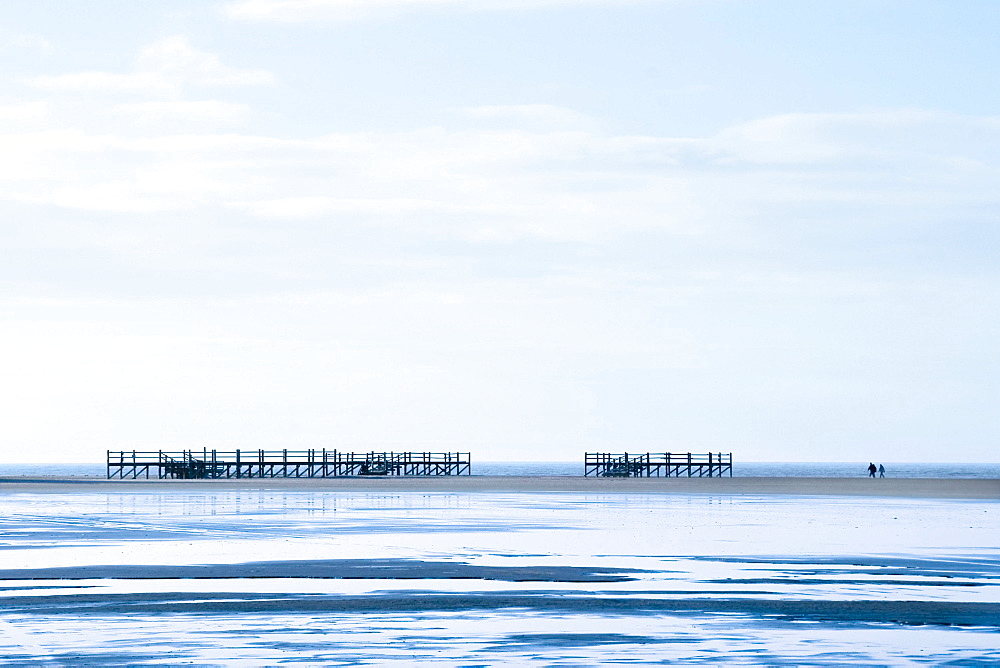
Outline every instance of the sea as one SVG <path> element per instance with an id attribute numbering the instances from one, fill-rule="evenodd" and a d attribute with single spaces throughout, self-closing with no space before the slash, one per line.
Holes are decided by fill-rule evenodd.
<path id="1" fill-rule="evenodd" d="M 868 476 L 868 462 L 830 462 L 814 463 L 792 462 L 736 462 L 733 466 L 733 477 L 849 477 Z M 897 463 L 875 462 L 884 464 L 887 477 L 910 478 L 981 478 L 1000 479 L 1000 463 Z M 548 461 L 526 462 L 473 462 L 471 474 L 487 476 L 583 476 L 583 462 Z M 0 477 L 11 476 L 106 477 L 106 465 L 102 463 L 60 464 L 0 464 Z"/>

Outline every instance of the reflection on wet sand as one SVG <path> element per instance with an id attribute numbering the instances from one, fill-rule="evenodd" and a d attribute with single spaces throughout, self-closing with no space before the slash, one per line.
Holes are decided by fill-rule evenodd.
<path id="1" fill-rule="evenodd" d="M 159 663 L 165 659 L 203 663 L 294 661 L 375 664 L 425 662 L 494 664 L 537 659 L 550 666 L 626 662 L 822 663 L 987 662 L 1000 658 L 994 646 L 1000 623 L 1000 553 L 995 544 L 1000 506 L 993 500 L 963 500 L 775 495 L 394 492 L 390 493 L 171 487 L 90 492 L 0 493 L 0 650 L 10 663 Z"/>

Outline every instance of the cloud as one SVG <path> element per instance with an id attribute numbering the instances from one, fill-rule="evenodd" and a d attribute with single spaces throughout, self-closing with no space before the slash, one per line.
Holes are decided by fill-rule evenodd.
<path id="1" fill-rule="evenodd" d="M 919 151 L 927 146 L 927 129 L 952 135 L 973 124 L 987 130 L 998 121 L 989 117 L 975 118 L 918 109 L 897 109 L 858 113 L 810 113 L 784 114 L 755 120 L 730 127 L 717 134 L 712 140 L 723 159 L 760 163 L 820 164 L 838 160 L 898 156 L 900 152 Z"/>
<path id="2" fill-rule="evenodd" d="M 235 203 L 231 206 L 260 217 L 283 219 L 312 218 L 334 214 L 357 214 L 369 216 L 393 216 L 428 213 L 447 214 L 466 214 L 484 211 L 482 206 L 478 209 L 460 206 L 441 201 L 430 200 L 386 197 L 382 198 L 340 198 L 316 196 L 317 197 L 296 197 Z"/>
<path id="3" fill-rule="evenodd" d="M 126 133 L 109 123 L 103 133 L 75 130 L 0 133 L 0 197 L 8 286 L 67 299 L 2 304 L 12 320 L 39 323 L 36 330 L 0 331 L 6 349 L 19 351 L 8 399 L 19 417 L 8 431 L 25 442 L 73 442 L 72 428 L 57 425 L 40 437 L 35 424 L 42 413 L 80 414 L 89 448 L 140 442 L 152 432 L 165 442 L 269 444 L 368 440 L 517 443 L 572 454 L 583 444 L 627 438 L 632 443 L 771 444 L 777 423 L 789 447 L 842 429 L 842 416 L 868 411 L 891 424 L 865 437 L 866 448 L 897 428 L 920 443 L 943 396 L 964 421 L 996 394 L 990 380 L 964 382 L 969 396 L 953 394 L 955 377 L 978 378 L 990 358 L 997 301 L 990 233 L 969 228 L 992 229 L 1000 199 L 996 190 L 1000 125 L 995 118 L 900 111 L 765 117 L 703 137 L 639 136 L 537 125 L 552 110 L 530 106 L 482 111 L 502 127 L 431 127 L 409 132 L 344 132 L 301 138 L 245 133 Z M 950 260 L 953 275 L 932 265 Z M 922 243 L 926 255 L 905 256 Z"/>
<path id="4" fill-rule="evenodd" d="M 269 71 L 236 68 L 223 64 L 216 55 L 198 49 L 192 46 L 185 36 L 172 36 L 158 41 L 142 50 L 137 58 L 136 67 L 138 71 L 156 73 L 169 81 L 175 82 L 179 85 L 191 85 L 204 87 L 225 86 L 223 87 L 269 85 L 275 82 L 273 76 Z"/>
<path id="5" fill-rule="evenodd" d="M 10 122 L 11 121 L 29 121 L 41 119 L 48 113 L 49 107 L 47 103 L 40 101 L 34 101 L 20 104 L 0 106 L 0 121 Z"/>
<path id="6" fill-rule="evenodd" d="M 695 213 L 684 182 L 674 171 L 658 173 L 674 144 L 643 137 L 607 137 L 592 133 L 513 130 L 452 130 L 429 128 L 417 131 L 390 133 L 358 132 L 299 139 L 237 134 L 179 134 L 140 138 L 112 134 L 60 131 L 0 135 L 0 199 L 89 211 L 133 212 L 226 210 L 243 212 L 249 219 L 333 220 L 365 226 L 390 227 L 433 236 L 503 240 L 522 238 L 590 239 L 631 228 L 683 225 Z M 150 102 L 130 111 L 152 114 L 165 104 L 168 113 L 179 113 L 174 102 Z M 197 107 L 196 112 L 229 111 Z"/>
<path id="7" fill-rule="evenodd" d="M 183 36 L 172 36 L 158 41 L 141 50 L 136 59 L 133 71 L 125 73 L 94 71 L 35 77 L 30 83 L 37 88 L 52 91 L 103 93 L 114 93 L 159 98 L 180 98 L 187 87 L 208 88 L 268 85 L 274 83 L 273 75 L 266 70 L 237 68 L 223 64 L 216 55 L 197 49 Z"/>
<path id="8" fill-rule="evenodd" d="M 215 100 L 157 100 L 145 102 L 125 104 L 115 107 L 115 111 L 140 119 L 141 124 L 161 124 L 166 120 L 191 120 L 203 122 L 223 122 L 228 124 L 249 117 L 251 113 L 250 107 L 244 104 L 226 102 Z"/>
<path id="9" fill-rule="evenodd" d="M 524 105 L 488 105 L 462 108 L 457 110 L 460 115 L 470 119 L 483 120 L 521 127 L 527 126 L 566 129 L 593 129 L 597 122 L 592 118 L 568 108 L 549 104 L 526 104 Z"/>
<path id="10" fill-rule="evenodd" d="M 274 76 L 266 70 L 238 68 L 223 63 L 217 55 L 195 48 L 184 36 L 174 36 L 154 42 L 139 52 L 130 72 L 89 71 L 39 76 L 26 82 L 38 90 L 65 95 L 49 95 L 49 107 L 54 110 L 67 101 L 77 122 L 86 124 L 88 111 L 93 113 L 92 122 L 102 125 L 107 117 L 130 121 L 139 132 L 155 128 L 162 133 L 183 131 L 196 126 L 201 132 L 211 128 L 243 126 L 253 116 L 249 105 L 214 99 L 190 99 L 194 96 L 201 97 L 206 89 L 211 89 L 269 85 L 274 83 Z M 9 113 L 16 114 L 18 110 L 12 107 Z M 92 101 L 91 107 L 83 100 Z"/>
<path id="11" fill-rule="evenodd" d="M 787 115 L 737 125 L 705 138 L 680 138 L 605 134 L 596 129 L 561 130 L 558 120 L 575 114 L 552 106 L 476 108 L 472 113 L 507 125 L 488 129 L 427 128 L 408 132 L 352 132 L 297 139 L 238 133 L 193 133 L 140 137 L 67 131 L 0 135 L 0 198 L 72 209 L 118 211 L 238 211 L 246 221 L 287 220 L 395 228 L 406 233 L 475 240 L 508 241 L 518 239 L 600 240 L 648 228 L 683 234 L 732 225 L 768 207 L 814 207 L 812 215 L 835 216 L 831 203 L 890 207 L 898 219 L 959 203 L 997 203 L 995 150 L 1000 140 L 1000 123 L 991 118 L 970 118 L 902 110 L 865 114 Z M 126 112 L 148 118 L 153 129 L 157 115 L 231 120 L 246 111 L 240 105 L 172 100 L 135 103 Z M 556 119 L 556 128 L 535 123 L 536 118 Z"/>
<path id="12" fill-rule="evenodd" d="M 27 49 L 44 52 L 49 52 L 53 50 L 53 46 L 50 41 L 39 35 L 26 33 L 10 36 L 6 38 L 6 44 L 12 47 L 20 49 Z"/>
<path id="13" fill-rule="evenodd" d="M 224 6 L 224 13 L 232 19 L 251 21 L 297 22 L 314 20 L 349 21 L 373 17 L 420 11 L 446 10 L 467 12 L 532 10 L 556 6 L 607 5 L 623 5 L 656 0 L 237 0 Z"/>
<path id="14" fill-rule="evenodd" d="M 147 96 L 167 97 L 176 94 L 176 86 L 154 72 L 138 72 L 125 74 L 93 71 L 67 74 L 35 77 L 31 82 L 34 87 L 44 90 L 74 92 L 105 92 Z"/>

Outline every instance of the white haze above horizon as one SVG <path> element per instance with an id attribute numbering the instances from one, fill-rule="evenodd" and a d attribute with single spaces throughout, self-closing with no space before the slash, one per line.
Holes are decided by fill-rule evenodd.
<path id="1" fill-rule="evenodd" d="M 1000 461 L 1000 293 L 997 289 L 1000 209 L 1000 11 L 994 2 L 907 1 L 563 0 L 500 2 L 489 0 L 257 0 L 139 3 L 11 0 L 0 7 L 0 416 L 0 462 L 99 461 L 106 449 L 316 448 L 472 451 L 477 461 L 578 460 L 584 451 L 724 451 L 741 461 Z"/>

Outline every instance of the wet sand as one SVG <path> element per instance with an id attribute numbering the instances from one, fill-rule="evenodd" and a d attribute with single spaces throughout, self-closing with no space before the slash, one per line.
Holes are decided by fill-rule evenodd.
<path id="1" fill-rule="evenodd" d="M 598 478 L 578 476 L 456 476 L 448 477 L 286 478 L 203 480 L 109 480 L 102 478 L 10 477 L 0 478 L 0 493 L 49 493 L 140 491 L 206 491 L 210 489 L 279 489 L 289 491 L 404 492 L 521 493 L 558 492 L 609 494 L 623 493 L 662 494 L 790 495 L 898 497 L 940 499 L 1000 499 L 1000 479 L 872 478 L 737 477 L 709 478 Z"/>
<path id="2" fill-rule="evenodd" d="M 126 665 L 162 663 L 163 657 L 199 665 L 304 663 L 348 665 L 577 665 L 685 663 L 779 665 L 985 665 L 1000 661 L 996 641 L 1000 625 L 999 480 L 820 478 L 620 479 L 473 476 L 442 478 L 253 479 L 210 481 L 112 481 L 96 478 L 0 479 L 0 654 L 15 664 Z"/>

